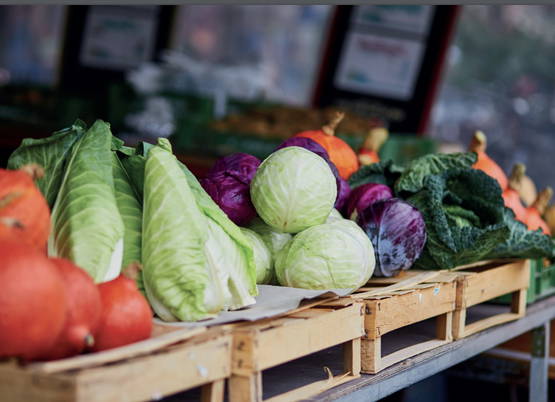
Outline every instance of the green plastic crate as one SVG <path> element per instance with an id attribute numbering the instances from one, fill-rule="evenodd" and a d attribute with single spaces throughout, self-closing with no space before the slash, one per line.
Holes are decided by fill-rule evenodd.
<path id="1" fill-rule="evenodd" d="M 532 303 L 538 300 L 546 297 L 555 294 L 555 263 L 545 267 L 543 259 L 530 260 L 530 284 L 527 293 L 527 303 Z M 511 295 L 506 295 L 493 300 L 496 302 L 502 304 L 511 304 Z"/>

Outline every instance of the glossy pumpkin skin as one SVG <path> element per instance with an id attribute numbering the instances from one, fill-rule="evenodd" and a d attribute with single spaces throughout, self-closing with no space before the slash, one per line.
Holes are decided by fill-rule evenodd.
<path id="1" fill-rule="evenodd" d="M 330 159 L 336 166 L 341 177 L 346 180 L 359 168 L 358 157 L 351 147 L 344 141 L 337 137 L 331 134 L 327 134 L 321 130 L 317 130 L 313 131 L 306 131 L 296 134 L 295 137 L 303 137 L 312 139 L 321 145 L 328 153 Z"/>
<path id="2" fill-rule="evenodd" d="M 527 212 L 520 199 L 520 197 L 517 191 L 511 188 L 509 188 L 504 191 L 502 195 L 504 200 L 505 206 L 511 209 L 515 214 L 515 219 L 521 222 L 526 224 L 527 218 Z"/>
<path id="3" fill-rule="evenodd" d="M 14 239 L 45 251 L 50 229 L 50 211 L 46 201 L 42 194 L 35 184 L 31 175 L 23 170 L 8 170 L 0 169 L 0 239 Z"/>
<path id="4" fill-rule="evenodd" d="M 54 264 L 44 255 L 36 249 L 13 240 L 0 240 L 0 281 L 2 288 L 0 295 L 0 357 L 8 357 L 12 356 L 21 357 L 27 360 L 33 360 L 42 355 L 52 348 L 63 328 L 65 323 L 67 307 L 67 296 L 62 277 Z"/>
<path id="5" fill-rule="evenodd" d="M 549 227 L 546 222 L 542 219 L 540 214 L 538 210 L 534 207 L 530 207 L 526 209 L 527 214 L 526 217 L 526 222 L 528 229 L 533 231 L 539 229 L 541 229 L 546 235 L 551 235 L 551 231 Z"/>
<path id="6" fill-rule="evenodd" d="M 57 258 L 50 260 L 57 268 L 63 278 L 68 298 L 68 306 L 65 325 L 54 346 L 43 356 L 40 360 L 51 360 L 64 358 L 79 354 L 94 345 L 94 337 L 99 327 L 102 309 L 102 304 L 99 291 L 91 276 L 84 270 L 75 265 L 69 260 Z"/>
<path id="7" fill-rule="evenodd" d="M 380 162 L 380 158 L 377 152 L 376 151 L 363 148 L 361 148 L 358 153 L 358 158 L 359 162 L 362 166 Z"/>
<path id="8" fill-rule="evenodd" d="M 98 285 L 102 302 L 102 312 L 100 324 L 97 333 L 94 346 L 92 351 L 98 351 L 110 349 L 146 339 L 150 337 L 152 330 L 152 312 L 148 303 L 144 296 L 139 291 L 134 280 L 121 275 L 119 277 L 111 281 Z"/>

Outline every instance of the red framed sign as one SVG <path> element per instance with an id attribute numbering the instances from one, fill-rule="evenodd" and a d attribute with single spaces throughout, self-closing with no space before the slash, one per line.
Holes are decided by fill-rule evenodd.
<path id="1" fill-rule="evenodd" d="M 333 17 L 313 101 L 316 107 L 335 106 L 343 107 L 361 115 L 385 121 L 392 132 L 424 133 L 426 128 L 440 78 L 446 54 L 454 29 L 459 6 L 403 5 L 361 5 L 357 6 L 338 6 Z"/>

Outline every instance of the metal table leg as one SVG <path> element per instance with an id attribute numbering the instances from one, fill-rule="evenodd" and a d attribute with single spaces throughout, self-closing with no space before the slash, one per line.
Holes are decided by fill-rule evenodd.
<path id="1" fill-rule="evenodd" d="M 529 400 L 535 402 L 547 402 L 548 398 L 548 366 L 550 335 L 550 323 L 549 321 L 531 331 L 533 335 L 532 346 L 530 373 Z"/>

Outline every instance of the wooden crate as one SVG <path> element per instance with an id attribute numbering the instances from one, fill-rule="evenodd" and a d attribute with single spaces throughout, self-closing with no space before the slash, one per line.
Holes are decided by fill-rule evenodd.
<path id="1" fill-rule="evenodd" d="M 21 366 L 15 360 L 0 362 L 0 399 L 4 401 L 76 402 L 105 402 L 140 401 L 158 399 L 164 396 L 196 387 L 202 385 L 202 401 L 218 402 L 223 401 L 224 381 L 230 375 L 232 338 L 229 332 L 199 328 L 186 330 L 163 327 L 157 327 L 153 337 L 147 340 L 111 350 L 51 362 L 37 363 Z"/>
<path id="2" fill-rule="evenodd" d="M 457 282 L 457 293 L 456 308 L 453 320 L 453 338 L 457 340 L 500 324 L 515 320 L 524 316 L 526 309 L 526 298 L 530 277 L 530 260 L 500 260 L 498 261 L 488 261 L 456 269 L 458 275 Z M 499 314 L 484 318 L 470 324 L 466 324 L 468 308 L 507 294 L 512 294 L 510 312 Z"/>
<path id="3" fill-rule="evenodd" d="M 365 286 L 349 297 L 365 302 L 365 335 L 362 339 L 361 353 L 362 372 L 374 374 L 394 364 L 423 352 L 445 344 L 452 341 L 452 316 L 455 308 L 456 292 L 456 275 L 445 271 L 407 271 L 394 278 L 373 278 Z M 420 339 L 411 344 L 387 355 L 382 355 L 382 338 L 392 331 L 427 320 L 436 316 L 435 329 L 435 338 L 424 341 Z"/>
<path id="4" fill-rule="evenodd" d="M 232 374 L 229 381 L 229 394 L 231 402 L 261 401 L 263 397 L 262 382 L 262 374 L 264 370 L 302 357 L 333 346 L 344 344 L 344 373 L 334 377 L 328 369 L 328 378 L 290 391 L 269 399 L 273 402 L 299 400 L 319 393 L 360 376 L 360 339 L 363 334 L 363 315 L 362 304 L 350 299 L 337 299 L 312 302 L 283 316 L 233 326 Z M 322 365 L 327 364 L 323 360 Z"/>

